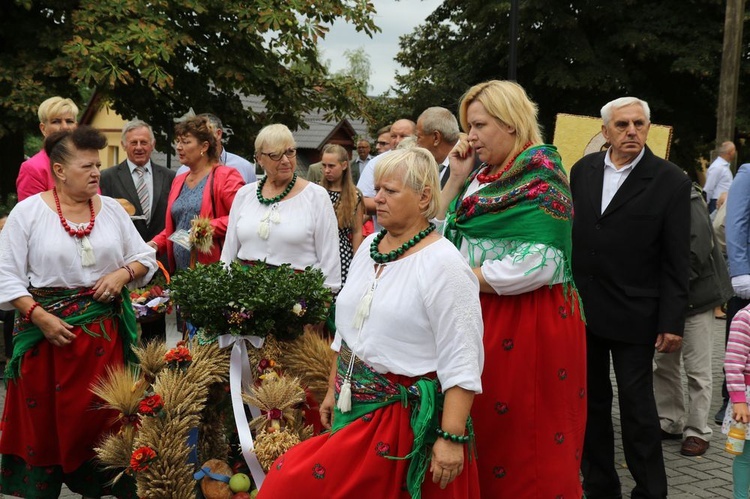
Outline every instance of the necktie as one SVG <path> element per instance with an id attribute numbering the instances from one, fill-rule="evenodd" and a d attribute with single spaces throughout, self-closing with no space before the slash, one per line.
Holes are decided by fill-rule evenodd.
<path id="1" fill-rule="evenodd" d="M 440 183 L 440 187 L 443 188 L 447 182 L 450 176 L 450 166 L 446 164 L 441 173 Z"/>
<path id="2" fill-rule="evenodd" d="M 144 166 L 138 166 L 134 169 L 138 175 L 138 178 L 136 187 L 139 200 L 143 214 L 146 218 L 147 222 L 150 218 L 150 202 L 148 188 L 146 182 L 145 175 L 146 171 Z"/>

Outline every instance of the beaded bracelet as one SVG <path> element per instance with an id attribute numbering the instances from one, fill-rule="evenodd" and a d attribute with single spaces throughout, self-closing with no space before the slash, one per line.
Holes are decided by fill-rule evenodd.
<path id="1" fill-rule="evenodd" d="M 35 309 L 42 305 L 38 302 L 34 302 L 30 308 L 28 310 L 24 316 L 23 319 L 24 322 L 29 323 L 31 322 L 31 317 Z"/>
<path id="2" fill-rule="evenodd" d="M 458 443 L 464 444 L 468 443 L 470 439 L 470 435 L 461 435 L 461 436 L 449 433 L 439 428 L 436 428 L 437 435 L 446 440 L 449 440 L 453 442 Z"/>
<path id="3" fill-rule="evenodd" d="M 130 277 L 128 282 L 133 282 L 135 279 L 135 273 L 133 269 L 128 265 L 124 265 L 124 266 L 120 268 L 125 269 L 128 273 Z"/>

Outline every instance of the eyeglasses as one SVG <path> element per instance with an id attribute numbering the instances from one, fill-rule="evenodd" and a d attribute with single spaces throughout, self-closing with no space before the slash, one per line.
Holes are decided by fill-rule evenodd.
<path id="1" fill-rule="evenodd" d="M 390 142 L 386 141 L 377 141 L 376 144 L 380 146 L 385 146 L 390 144 Z"/>
<path id="2" fill-rule="evenodd" d="M 297 153 L 296 148 L 290 148 L 285 151 L 281 152 L 268 153 L 262 152 L 259 154 L 268 156 L 271 160 L 276 161 L 280 161 L 283 155 L 290 159 L 295 157 Z"/>

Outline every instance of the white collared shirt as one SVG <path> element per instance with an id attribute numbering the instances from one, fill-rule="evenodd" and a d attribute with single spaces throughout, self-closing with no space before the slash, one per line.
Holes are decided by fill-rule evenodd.
<path id="1" fill-rule="evenodd" d="M 601 213 L 603 213 L 614 197 L 616 193 L 638 163 L 642 158 L 645 152 L 645 146 L 631 163 L 625 165 L 618 169 L 611 160 L 611 152 L 612 148 L 610 147 L 605 156 L 604 161 L 604 170 L 602 192 Z"/>

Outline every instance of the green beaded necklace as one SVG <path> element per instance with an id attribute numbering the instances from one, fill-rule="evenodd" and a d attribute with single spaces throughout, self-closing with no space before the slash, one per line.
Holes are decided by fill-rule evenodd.
<path id="1" fill-rule="evenodd" d="M 381 264 L 394 261 L 412 247 L 436 229 L 435 224 L 430 223 L 428 227 L 414 236 L 399 247 L 385 254 L 379 252 L 378 249 L 379 244 L 387 233 L 386 229 L 381 230 L 373 240 L 370 247 L 370 257 L 377 263 Z"/>
<path id="2" fill-rule="evenodd" d="M 292 179 L 283 192 L 276 196 L 272 198 L 267 198 L 263 197 L 262 192 L 263 187 L 268 177 L 265 177 L 259 182 L 256 194 L 257 194 L 257 198 L 260 203 L 266 205 L 270 205 L 276 203 L 280 201 L 287 196 L 294 186 L 296 182 L 297 176 L 296 171 L 293 175 Z"/>

